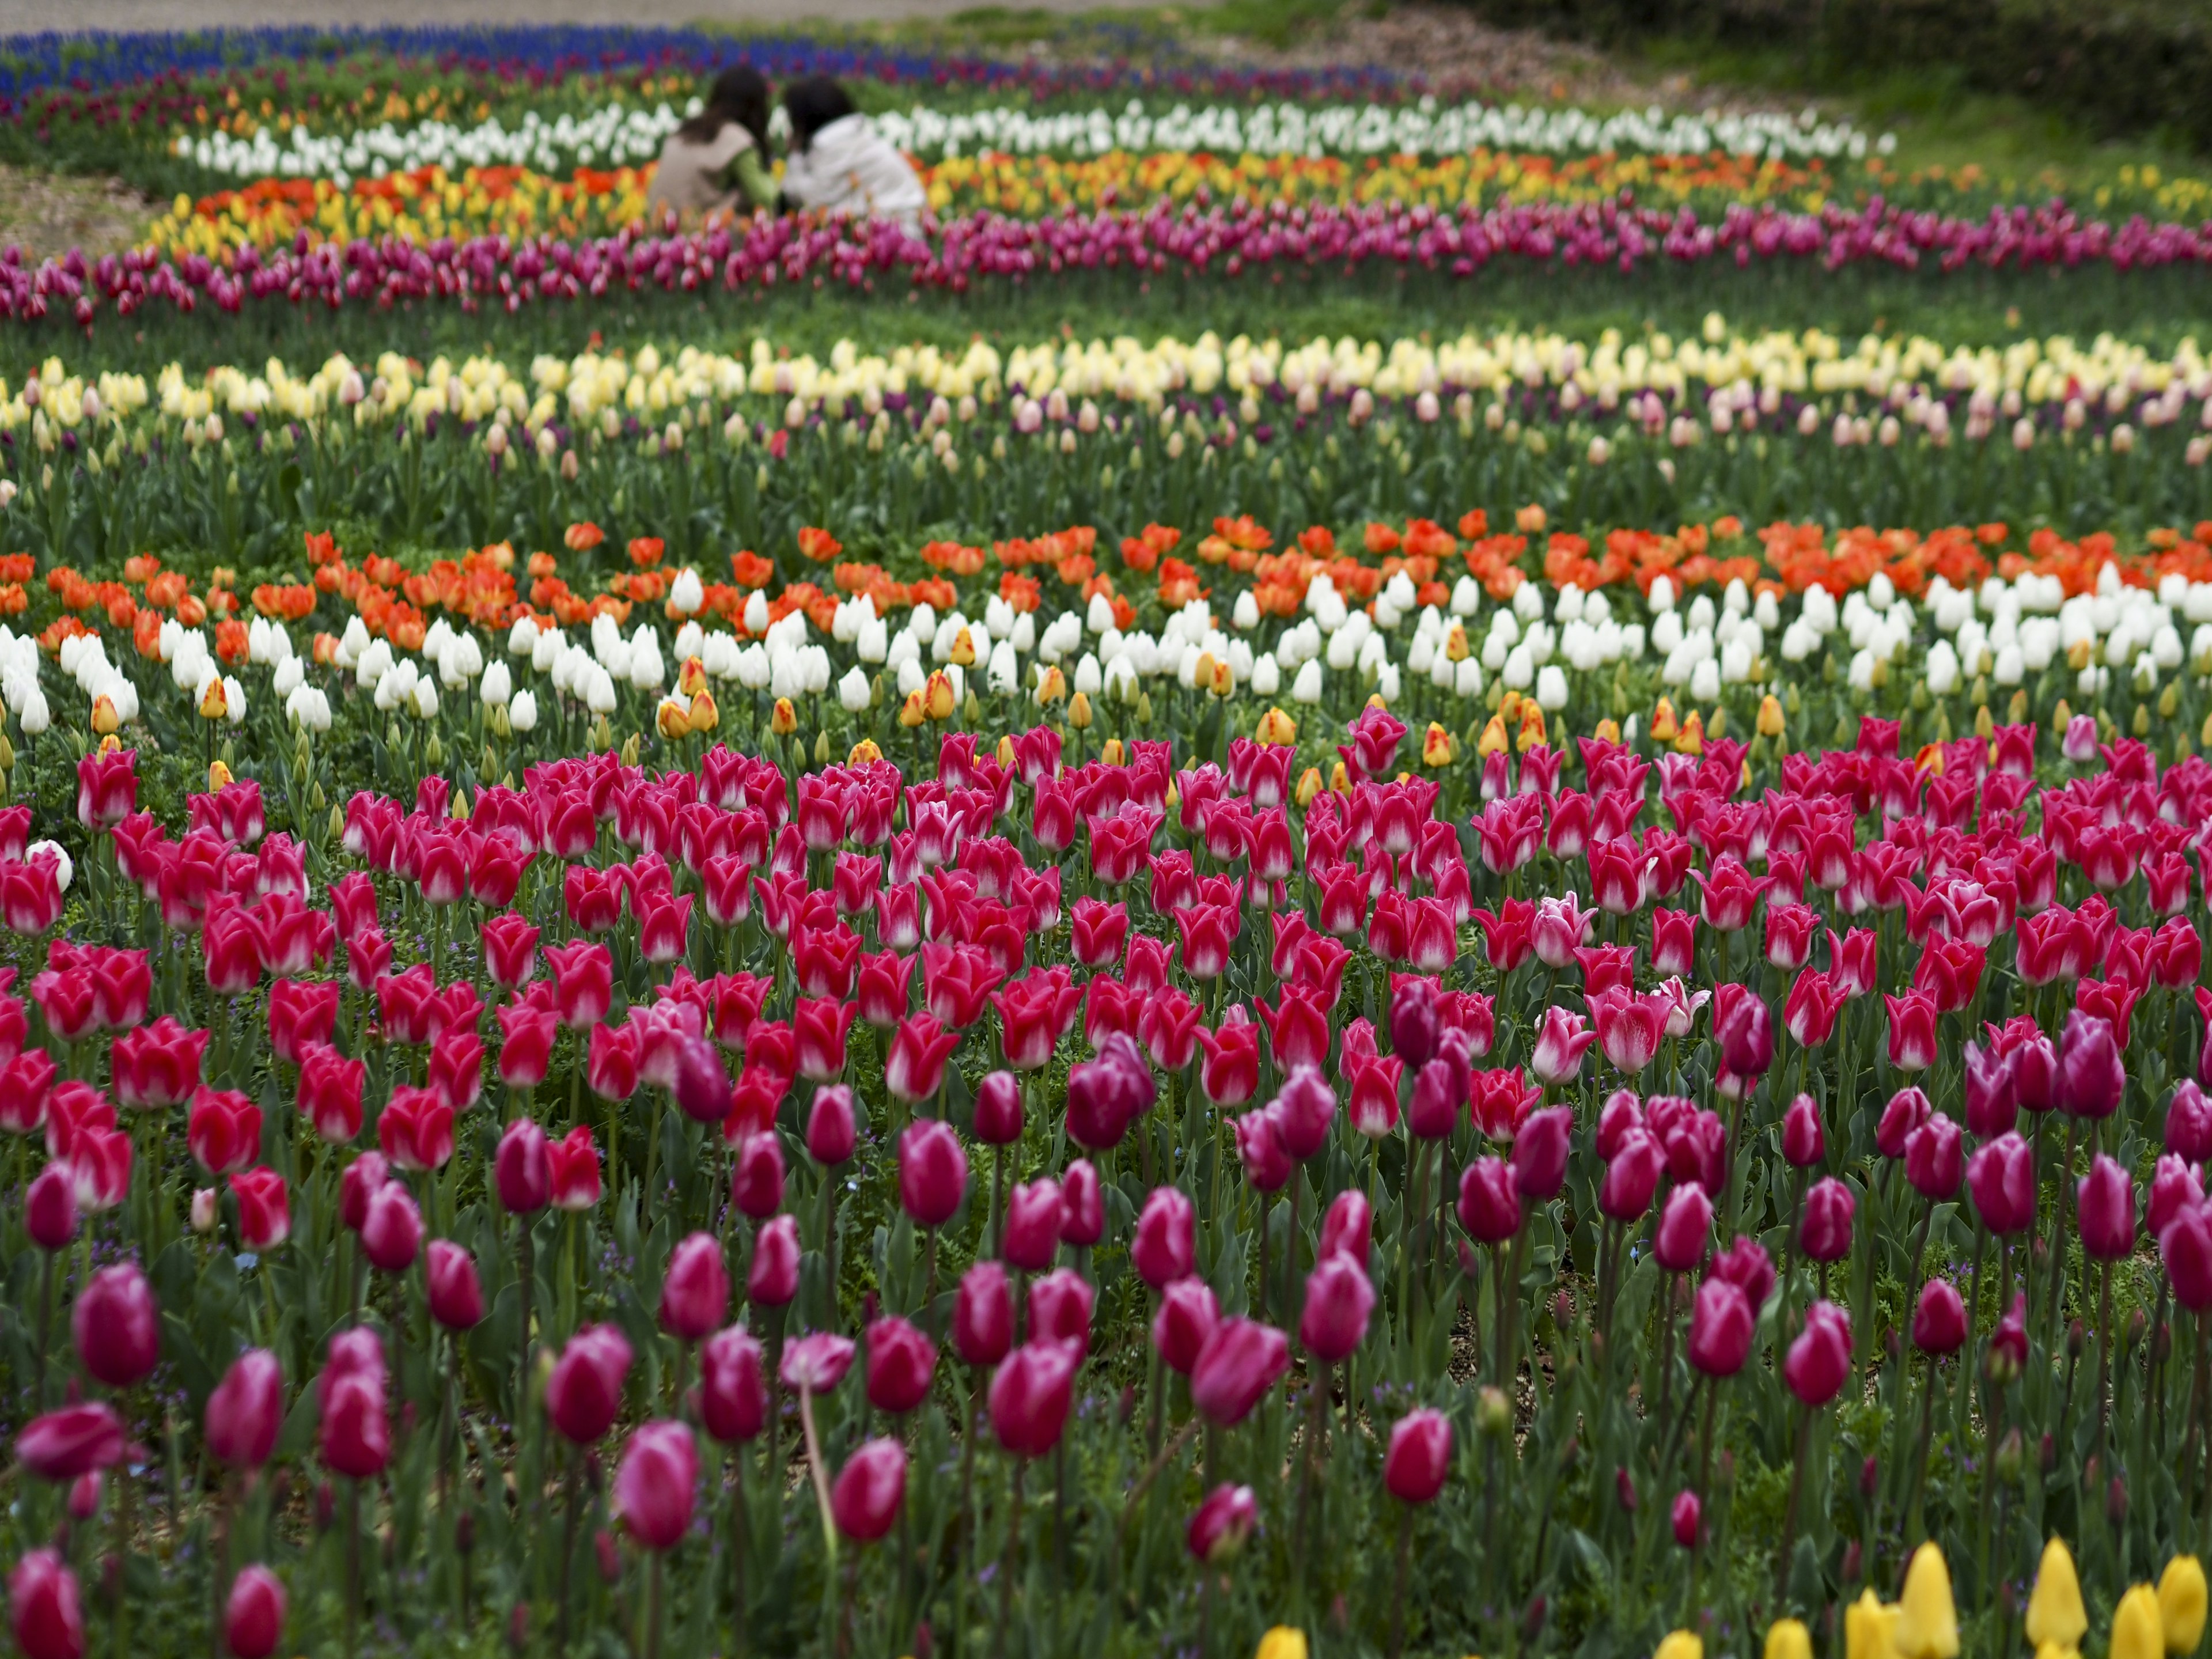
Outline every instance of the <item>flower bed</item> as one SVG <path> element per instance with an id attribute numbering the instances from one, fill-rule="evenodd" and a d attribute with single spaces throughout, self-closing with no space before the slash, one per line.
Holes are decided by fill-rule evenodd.
<path id="1" fill-rule="evenodd" d="M 29 1188 L 7 1228 L 35 1319 L 18 1328 L 15 1628 L 36 1659 L 167 1607 L 181 1646 L 216 1609 L 234 1652 L 337 1650 L 363 1624 L 411 1647 L 498 1630 L 522 1644 L 603 1632 L 666 1650 L 1047 1642 L 1055 1624 L 1235 1652 L 1281 1621 L 1397 1651 L 1753 1629 L 1789 1654 L 1849 1623 L 1911 1653 L 2111 1634 L 2113 1652 L 2190 1651 L 2202 1631 L 2201 1321 L 2212 1308 L 2198 876 L 2212 772 L 2177 738 L 2206 699 L 2201 672 L 2169 682 L 2152 745 L 2114 731 L 2094 660 L 2150 606 L 2196 610 L 2203 549 L 2115 562 L 2094 549 L 1964 589 L 1877 541 L 1868 588 L 1711 602 L 1725 548 L 1687 534 L 1599 592 L 1663 628 L 1680 579 L 1694 629 L 1875 628 L 1885 669 L 1859 693 L 1789 667 L 1745 722 L 1656 702 L 1648 669 L 1610 677 L 1615 717 L 1500 683 L 1467 743 L 1383 675 L 1281 711 L 1236 697 L 1237 645 L 1194 598 L 1163 635 L 1188 666 L 1144 667 L 1179 542 L 1158 530 L 1121 552 L 1162 593 L 1091 595 L 1108 677 L 1070 695 L 1088 624 L 988 598 L 972 624 L 837 570 L 859 599 L 712 587 L 633 543 L 618 592 L 582 600 L 598 530 L 523 571 L 499 548 L 419 574 L 318 541 L 313 583 L 245 595 L 139 561 L 103 606 L 57 572 L 35 600 L 101 741 L 80 760 L 47 713 L 40 646 L 3 638 L 15 793 L 2 908 L 25 968 L 5 1102 Z M 1416 561 L 1499 558 L 1474 524 L 1372 527 L 1362 559 L 1303 538 L 1298 629 L 1375 639 Z M 2076 655 L 1957 738 L 1934 665 L 2045 614 Z M 1591 623 L 1589 597 L 1491 568 L 1496 589 L 1448 625 L 1512 647 Z M 1009 574 L 1097 546 L 1075 534 L 994 551 Z M 968 550 L 937 546 L 932 580 L 973 593 Z M 1051 658 L 1030 690 L 997 683 L 1005 653 Z M 119 1604 L 84 1579 L 102 1548 L 125 1559 Z M 1260 538 L 1224 520 L 1226 576 Z"/>

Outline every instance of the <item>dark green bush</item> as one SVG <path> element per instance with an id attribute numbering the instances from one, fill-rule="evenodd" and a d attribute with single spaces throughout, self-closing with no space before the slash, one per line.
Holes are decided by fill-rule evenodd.
<path id="1" fill-rule="evenodd" d="M 1705 38 L 1723 46 L 1799 51 L 1813 67 L 1848 74 L 1947 65 L 1977 89 L 2019 96 L 2049 107 L 2100 137 L 2158 131 L 2199 152 L 2212 152 L 2212 101 L 2203 92 L 2212 82 L 2212 7 L 2199 0 L 1474 0 L 1465 2 L 1492 20 L 1615 43 L 1661 34 Z"/>

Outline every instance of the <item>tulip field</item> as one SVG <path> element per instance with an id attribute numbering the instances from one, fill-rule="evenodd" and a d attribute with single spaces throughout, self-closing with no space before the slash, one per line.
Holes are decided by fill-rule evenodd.
<path id="1" fill-rule="evenodd" d="M 1241 70 L 1176 52 L 1024 60 L 780 37 L 550 28 L 0 42 L 0 156 L 121 176 L 163 204 L 126 252 L 0 254 L 0 1562 L 21 1657 L 529 1655 L 685 1659 L 2160 1659 L 2200 1649 L 2212 1547 L 2212 544 L 2209 186 L 2145 168 L 2075 197 L 1935 167 L 1849 115 L 1525 108 L 1382 70 Z M 933 206 L 915 227 L 806 218 L 646 222 L 653 158 L 704 77 L 744 53 L 775 79 L 831 69 L 921 169 Z"/>

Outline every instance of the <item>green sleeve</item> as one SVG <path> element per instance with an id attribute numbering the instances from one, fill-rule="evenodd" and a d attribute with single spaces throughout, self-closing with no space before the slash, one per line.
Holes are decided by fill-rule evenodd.
<path id="1" fill-rule="evenodd" d="M 777 196 L 776 184 L 756 148 L 748 145 L 732 160 L 725 175 L 734 185 L 749 205 L 757 208 L 773 208 Z"/>

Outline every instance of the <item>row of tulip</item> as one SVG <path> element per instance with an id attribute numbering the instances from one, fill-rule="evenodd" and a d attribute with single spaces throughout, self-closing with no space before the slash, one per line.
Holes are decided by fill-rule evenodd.
<path id="1" fill-rule="evenodd" d="M 1672 157 L 1601 155 L 1557 163 L 1544 155 L 1484 149 L 1422 161 L 1395 155 L 1356 161 L 1152 149 L 1071 161 L 994 154 L 942 159 L 917 167 L 931 209 L 941 220 L 991 211 L 1033 220 L 1050 214 L 1243 199 L 1288 208 L 1340 207 L 1379 202 L 1434 210 L 1541 202 L 1599 206 L 1648 198 L 1717 213 L 1735 204 L 1817 211 L 1843 185 L 1818 161 L 1806 167 L 1726 155 Z M 246 186 L 177 193 L 170 212 L 150 225 L 144 246 L 173 257 L 196 252 L 216 259 L 234 249 L 289 242 L 303 228 L 315 240 L 341 243 L 397 233 L 427 242 L 444 234 L 611 236 L 644 216 L 653 164 L 568 170 L 441 162 L 362 179 L 260 171 Z M 1860 192 L 1889 192 L 1889 177 L 1869 173 Z M 2100 203 L 2100 216 L 2112 216 L 2116 206 Z"/>
<path id="2" fill-rule="evenodd" d="M 405 222 L 389 199 L 380 202 L 393 234 L 319 246 L 318 226 L 302 221 L 288 243 L 219 263 L 196 252 L 174 261 L 133 254 L 90 262 L 76 252 L 33 264 L 0 262 L 0 313 L 15 322 L 92 326 L 106 310 L 127 317 L 151 306 L 189 313 L 204 301 L 225 313 L 313 303 L 320 307 L 441 299 L 509 310 L 625 292 L 740 291 L 818 279 L 858 293 L 886 289 L 967 292 L 980 284 L 1086 279 L 1120 291 L 1158 279 L 1422 274 L 1453 284 L 1501 270 L 1775 269 L 1808 277 L 1847 269 L 1925 273 L 1929 279 L 2076 270 L 2126 273 L 2136 282 L 2163 270 L 2194 271 L 2212 256 L 2212 233 L 2186 222 L 2087 219 L 2063 203 L 1993 208 L 1982 218 L 1911 211 L 1881 199 L 1801 213 L 1736 205 L 1716 214 L 1638 204 L 1626 193 L 1597 207 L 1541 202 L 1436 210 L 1387 204 L 1304 207 L 1244 200 L 1206 208 L 1158 201 L 1139 210 L 1011 219 L 992 212 L 926 218 L 921 226 L 797 216 L 687 234 L 552 240 L 517 223 L 514 235 Z M 459 185 L 441 184 L 434 199 L 440 216 L 465 205 Z"/>
<path id="3" fill-rule="evenodd" d="M 20 1412 L 10 1613 L 29 1659 L 77 1659 L 92 1637 L 262 1655 L 507 1632 L 520 1645 L 628 1639 L 641 1651 L 811 1650 L 1241 1649 L 1275 1622 L 1399 1652 L 1519 1643 L 1778 1640 L 1932 1658 L 2007 1644 L 2188 1653 L 2202 1637 L 2212 1254 L 2203 864 L 2212 766 L 2070 729 L 2057 754 L 2027 725 L 1905 756 L 1897 723 L 1866 718 L 1851 748 L 1774 756 L 1730 740 L 1523 742 L 1486 760 L 1479 809 L 1413 775 L 1407 726 L 1371 704 L 1343 729 L 1334 787 L 1293 776 L 1290 744 L 1132 743 L 1083 758 L 1081 727 L 946 732 L 931 757 L 805 766 L 780 720 L 752 755 L 717 745 L 656 771 L 601 753 L 528 764 L 521 784 L 356 793 L 329 833 L 273 830 L 304 778 L 241 758 L 167 823 L 138 807 L 144 755 L 106 741 L 73 769 L 80 857 L 29 842 L 32 808 L 0 816 L 0 911 L 41 970 L 0 1005 L 21 1199 L 0 1221 L 21 1297 L 0 1349 Z"/>
<path id="4" fill-rule="evenodd" d="M 586 427 L 608 410 L 647 420 L 704 401 L 784 423 L 948 401 L 945 418 L 966 398 L 987 406 L 1037 400 L 1043 420 L 1095 431 L 1101 414 L 1133 404 L 1154 420 L 1170 400 L 1223 398 L 1246 426 L 1287 415 L 1312 416 L 1358 392 L 1429 422 L 1464 390 L 1523 418 L 1648 419 L 1652 397 L 1663 415 L 1756 406 L 1761 419 L 1796 416 L 1807 402 L 1857 393 L 1870 416 L 1884 408 L 1927 428 L 1938 401 L 1960 424 L 2057 416 L 2073 430 L 2124 419 L 2138 427 L 2204 427 L 2212 370 L 2193 337 L 2165 352 L 2107 333 L 2086 344 L 2065 334 L 1992 346 L 1870 332 L 1855 341 L 1817 328 L 1744 333 L 1714 312 L 1682 338 L 1655 326 L 1631 337 L 1614 329 L 1580 340 L 1543 330 L 1383 339 L 1199 335 L 1008 342 L 972 337 L 962 349 L 840 338 L 821 356 L 763 334 L 738 352 L 687 346 L 666 356 L 655 343 L 510 360 L 491 354 L 423 361 L 392 349 L 359 364 L 337 353 L 310 371 L 265 357 L 259 368 L 217 363 L 189 378 L 173 360 L 157 373 L 71 373 L 64 357 L 51 356 L 18 386 L 0 376 L 0 430 L 70 429 L 155 410 L 173 418 L 244 417 L 319 425 L 335 417 L 362 424 L 404 419 L 420 430 L 436 415 L 477 424 L 506 412 L 530 442 L 549 422 Z"/>
<path id="5" fill-rule="evenodd" d="M 1157 149 L 1273 155 L 1447 155 L 1488 148 L 1550 156 L 1632 152 L 1701 158 L 1716 153 L 1758 160 L 1858 159 L 1893 150 L 1893 137 L 1872 140 L 1846 122 L 1822 122 L 1815 113 L 1662 117 L 1656 110 L 1601 116 L 1574 107 L 1419 103 L 1385 106 L 1278 104 L 1150 106 L 1135 97 L 1119 107 L 945 106 L 921 103 L 877 111 L 871 118 L 884 138 L 919 161 L 982 151 L 1092 156 Z M 281 131 L 263 121 L 246 132 L 178 133 L 169 153 L 217 176 L 328 179 L 337 185 L 426 167 L 529 167 L 550 174 L 579 167 L 631 167 L 652 161 L 681 122 L 703 106 L 696 95 L 678 109 L 665 100 L 650 108 L 611 100 L 582 115 L 562 111 L 549 120 L 527 109 L 514 125 L 495 113 L 465 128 L 446 120 L 330 128 L 298 118 Z"/>
<path id="6" fill-rule="evenodd" d="M 2094 407 L 2074 384 L 2049 403 L 1892 384 L 1893 402 L 1863 391 L 1807 396 L 1735 382 L 1699 399 L 1652 392 L 1583 402 L 1577 387 L 1378 398 L 1364 388 L 1158 392 L 1158 406 L 1068 395 L 863 394 L 811 410 L 799 396 L 709 395 L 652 408 L 637 378 L 588 419 L 512 380 L 433 386 L 349 371 L 322 416 L 225 415 L 210 405 L 238 382 L 163 392 L 180 415 L 133 409 L 137 382 L 112 410 L 98 391 L 23 409 L 22 425 L 0 433 L 0 478 L 13 544 L 46 562 L 109 568 L 144 550 L 298 581 L 300 539 L 333 521 L 366 525 L 398 546 L 557 545 L 569 522 L 604 516 L 623 539 L 666 532 L 678 562 L 718 568 L 731 548 L 791 549 L 831 512 L 850 515 L 866 556 L 921 576 L 910 553 L 957 524 L 985 538 L 1026 538 L 1047 526 L 1096 523 L 1116 542 L 1153 521 L 1200 525 L 1227 507 L 1286 538 L 1309 525 L 1457 521 L 1468 501 L 1536 504 L 1562 532 L 1644 544 L 1684 521 L 1808 520 L 1838 526 L 2028 521 L 2070 539 L 2116 532 L 2135 550 L 2212 517 L 2211 440 L 2179 379 L 2153 396 L 2116 380 Z M 1542 568 L 1541 545 L 1493 544 L 1481 532 L 1484 578 L 1508 563 Z M 1879 564 L 1904 549 L 1869 540 Z"/>

